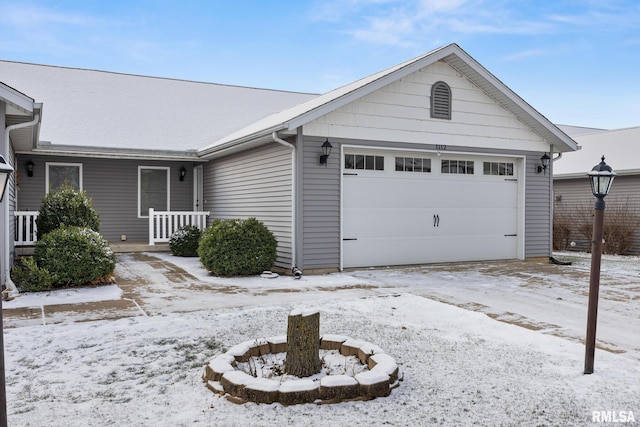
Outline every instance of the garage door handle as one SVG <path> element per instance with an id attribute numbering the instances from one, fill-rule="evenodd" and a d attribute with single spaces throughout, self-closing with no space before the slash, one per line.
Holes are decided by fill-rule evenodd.
<path id="1" fill-rule="evenodd" d="M 515 237 L 518 235 L 516 234 L 506 234 L 503 236 L 508 237 Z"/>
<path id="2" fill-rule="evenodd" d="M 434 227 L 439 227 L 439 216 L 440 215 L 436 214 L 433 216 L 434 222 Z"/>
<path id="3" fill-rule="evenodd" d="M 358 239 L 356 238 L 344 238 L 341 240 L 346 241 L 354 241 Z"/>

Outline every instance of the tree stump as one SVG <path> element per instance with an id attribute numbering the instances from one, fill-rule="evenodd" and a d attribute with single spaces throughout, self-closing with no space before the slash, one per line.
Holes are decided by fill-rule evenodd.
<path id="1" fill-rule="evenodd" d="M 288 347 L 285 362 L 285 373 L 299 377 L 307 377 L 319 373 L 321 369 L 321 362 L 319 357 L 320 341 L 320 332 L 319 327 L 320 313 L 317 311 L 309 311 L 293 310 L 288 317 L 287 342 Z"/>

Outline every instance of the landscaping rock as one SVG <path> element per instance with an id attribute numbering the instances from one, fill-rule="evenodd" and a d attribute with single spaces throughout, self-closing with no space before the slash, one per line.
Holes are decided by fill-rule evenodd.
<path id="1" fill-rule="evenodd" d="M 241 371 L 234 370 L 230 372 L 226 372 L 221 378 L 220 382 L 225 392 L 233 396 L 243 399 L 247 400 L 246 385 L 255 379 L 255 378 Z"/>
<path id="2" fill-rule="evenodd" d="M 380 353 L 369 357 L 368 366 L 371 371 L 381 371 L 388 375 L 390 379 L 390 383 L 394 383 L 398 380 L 399 376 L 399 368 L 394 358 L 384 353 Z"/>
<path id="3" fill-rule="evenodd" d="M 340 350 L 342 344 L 350 338 L 340 335 L 323 335 L 321 339 L 320 348 L 324 350 Z"/>
<path id="4" fill-rule="evenodd" d="M 267 338 L 267 340 L 271 353 L 282 353 L 287 351 L 287 338 L 285 334 L 281 336 Z"/>
<path id="5" fill-rule="evenodd" d="M 290 380 L 292 381 L 287 381 L 281 384 L 279 390 L 279 401 L 284 405 L 291 405 L 303 403 L 309 403 L 313 402 L 320 397 L 320 381 L 304 380 Z"/>
<path id="6" fill-rule="evenodd" d="M 358 397 L 360 392 L 359 389 L 359 383 L 354 377 L 346 375 L 337 375 L 333 376 L 328 376 L 321 379 L 320 384 L 320 399 L 325 400 L 343 400 L 352 399 Z"/>
<path id="7" fill-rule="evenodd" d="M 276 381 L 265 378 L 255 378 L 247 384 L 245 388 L 248 400 L 258 403 L 264 403 L 269 404 L 279 400 L 279 390 L 280 384 Z"/>
<path id="8" fill-rule="evenodd" d="M 355 378 L 358 382 L 360 386 L 360 395 L 364 397 L 369 397 L 371 398 L 387 396 L 390 394 L 390 381 L 388 375 L 380 371 L 368 371 L 357 374 Z"/>

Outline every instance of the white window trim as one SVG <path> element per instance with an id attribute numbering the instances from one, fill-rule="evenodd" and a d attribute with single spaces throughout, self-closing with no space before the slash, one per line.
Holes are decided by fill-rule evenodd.
<path id="1" fill-rule="evenodd" d="M 83 189 L 83 163 L 74 163 L 52 162 L 45 162 L 45 194 L 48 194 L 50 192 L 49 171 L 49 166 L 71 166 L 79 168 L 79 190 L 82 191 Z"/>
<path id="2" fill-rule="evenodd" d="M 138 166 L 138 192 L 137 197 L 138 201 L 137 206 L 138 218 L 149 218 L 148 212 L 145 216 L 140 214 L 141 206 L 141 172 L 143 169 L 166 170 L 167 174 L 167 211 L 169 211 L 171 206 L 170 191 L 170 185 L 171 169 L 170 167 L 152 166 Z"/>

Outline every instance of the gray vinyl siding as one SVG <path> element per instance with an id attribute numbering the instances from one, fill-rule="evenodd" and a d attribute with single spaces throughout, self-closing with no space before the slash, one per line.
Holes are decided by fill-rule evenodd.
<path id="1" fill-rule="evenodd" d="M 384 148 L 437 150 L 434 144 L 393 143 L 391 147 L 387 141 L 364 141 L 330 138 L 333 149 L 327 165 L 320 165 L 318 159 L 324 138 L 305 137 L 302 144 L 303 150 L 302 198 L 301 202 L 302 222 L 301 266 L 305 269 L 340 268 L 340 191 L 341 145 L 361 145 L 374 148 Z M 547 170 L 546 174 L 537 174 L 537 167 L 540 163 L 540 157 L 545 153 L 455 147 L 455 152 L 468 152 L 473 154 L 526 156 L 525 187 L 525 258 L 546 257 L 551 255 L 551 170 Z"/>
<path id="2" fill-rule="evenodd" d="M 292 149 L 279 144 L 274 143 L 262 147 L 211 161 L 204 166 L 204 209 L 211 212 L 209 219 L 230 219 L 254 217 L 263 222 L 276 237 L 278 244 L 276 266 L 289 269 L 292 264 Z"/>
<path id="3" fill-rule="evenodd" d="M 14 262 L 15 254 L 14 232 L 15 228 L 15 217 L 13 213 L 16 209 L 16 203 L 17 175 L 15 172 L 17 169 L 17 156 L 11 145 L 10 150 L 11 159 L 7 159 L 14 169 L 14 171 L 8 183 L 5 195 L 6 201 L 9 205 L 8 211 L 9 233 L 8 239 L 9 241 L 9 265 L 12 266 Z"/>
<path id="4" fill-rule="evenodd" d="M 340 265 L 340 197 L 341 143 L 331 138 L 332 151 L 326 165 L 319 165 L 319 157 L 322 153 L 320 147 L 325 139 L 304 137 L 302 155 L 303 170 L 302 183 L 303 188 L 302 209 L 302 269 L 337 269 Z"/>
<path id="5" fill-rule="evenodd" d="M 181 162 L 105 159 L 27 155 L 20 155 L 17 162 L 19 177 L 19 190 L 17 198 L 17 210 L 26 211 L 38 211 L 45 192 L 45 166 L 46 162 L 81 163 L 83 168 L 83 188 L 101 217 L 101 232 L 109 242 L 119 242 L 122 234 L 127 236 L 127 242 L 148 242 L 148 218 L 138 218 L 138 166 L 170 167 L 170 211 L 189 211 L 193 209 L 193 182 L 192 165 L 188 162 Z M 25 164 L 30 158 L 35 164 L 33 177 L 28 177 Z M 182 165 L 187 169 L 187 175 L 184 181 L 179 181 L 179 170 Z"/>
<path id="6" fill-rule="evenodd" d="M 525 216 L 525 258 L 549 257 L 552 253 L 551 244 L 551 218 L 552 214 L 551 203 L 552 171 L 553 165 L 551 165 L 545 173 L 537 173 L 537 168 L 540 164 L 540 159 L 544 153 L 529 153 L 526 157 Z"/>
<path id="7" fill-rule="evenodd" d="M 572 215 L 578 207 L 592 209 L 596 199 L 592 194 L 590 184 L 587 175 L 588 170 L 585 170 L 584 177 L 569 179 L 554 179 L 554 210 Z M 637 215 L 640 215 L 640 176 L 634 175 L 620 175 L 615 178 L 610 194 L 605 199 L 606 209 L 610 209 L 617 203 L 629 203 Z M 571 239 L 577 243 L 575 248 L 579 250 L 589 250 L 589 240 L 572 230 Z M 627 254 L 640 255 L 640 229 L 633 234 L 633 247 Z M 605 218 L 608 213 L 605 209 Z"/>

